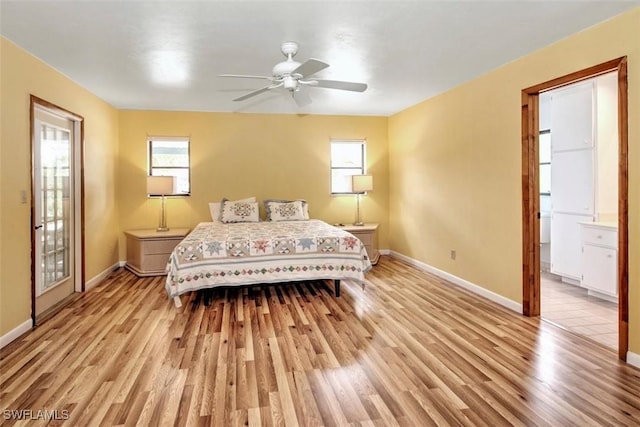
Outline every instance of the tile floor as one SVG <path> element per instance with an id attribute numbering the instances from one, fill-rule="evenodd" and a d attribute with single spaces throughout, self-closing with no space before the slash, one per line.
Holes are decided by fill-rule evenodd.
<path id="1" fill-rule="evenodd" d="M 541 277 L 541 318 L 574 332 L 585 336 L 617 351 L 618 346 L 618 309 L 617 304 L 588 295 L 586 289 L 573 285 L 561 282 L 559 277 L 550 273 L 542 272 Z"/>

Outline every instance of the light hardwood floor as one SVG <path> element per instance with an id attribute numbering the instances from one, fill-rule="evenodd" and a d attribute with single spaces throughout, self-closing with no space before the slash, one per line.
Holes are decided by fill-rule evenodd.
<path id="1" fill-rule="evenodd" d="M 501 426 L 640 425 L 640 371 L 619 362 L 614 352 L 550 324 L 513 313 L 399 261 L 384 256 L 368 276 L 366 288 L 344 280 L 341 298 L 335 298 L 329 282 L 216 291 L 211 306 L 205 306 L 195 295 L 183 296 L 183 309 L 176 309 L 163 290 L 162 277 L 141 279 L 122 269 L 56 315 L 0 352 L 0 410 L 44 410 L 68 411 L 69 420 L 53 423 L 77 426 L 120 425 L 288 425 L 418 426 L 437 425 Z M 16 420 L 0 418 L 0 424 L 13 425 Z"/>

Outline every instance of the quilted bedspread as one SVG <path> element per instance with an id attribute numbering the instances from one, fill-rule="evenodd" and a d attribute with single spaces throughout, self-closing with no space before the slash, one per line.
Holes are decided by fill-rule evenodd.
<path id="1" fill-rule="evenodd" d="M 173 251 L 169 259 L 166 289 L 170 298 L 194 290 L 214 287 L 322 279 L 349 280 L 364 283 L 364 274 L 372 267 L 364 246 L 354 235 L 319 220 L 302 221 L 234 223 L 200 223 Z"/>

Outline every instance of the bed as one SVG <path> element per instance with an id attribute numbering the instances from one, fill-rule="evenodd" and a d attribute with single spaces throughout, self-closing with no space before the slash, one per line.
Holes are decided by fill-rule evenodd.
<path id="1" fill-rule="evenodd" d="M 351 234 L 319 220 L 312 219 L 304 221 L 269 221 L 236 223 L 202 222 L 175 247 L 170 256 L 167 268 L 166 291 L 177 307 L 181 306 L 180 295 L 192 291 L 220 287 L 326 279 L 334 281 L 336 297 L 340 292 L 340 280 L 351 280 L 364 285 L 364 274 L 371 269 L 371 263 L 362 242 Z"/>

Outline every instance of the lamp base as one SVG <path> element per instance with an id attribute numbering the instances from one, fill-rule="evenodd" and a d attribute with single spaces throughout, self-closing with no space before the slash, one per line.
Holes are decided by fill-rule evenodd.
<path id="1" fill-rule="evenodd" d="M 162 195 L 161 202 L 161 207 L 159 221 L 159 225 L 156 229 L 157 232 L 165 232 L 169 231 L 169 227 L 167 226 L 166 215 L 166 199 L 165 195 Z"/>
<path id="2" fill-rule="evenodd" d="M 364 226 L 364 223 L 362 222 L 354 222 L 353 225 L 356 226 Z"/>

